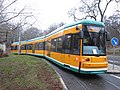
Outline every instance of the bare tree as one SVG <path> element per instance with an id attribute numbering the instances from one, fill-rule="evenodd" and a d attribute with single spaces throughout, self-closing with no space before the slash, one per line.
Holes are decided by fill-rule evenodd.
<path id="1" fill-rule="evenodd" d="M 55 23 L 49 26 L 47 32 L 44 34 L 47 34 L 51 32 L 64 25 L 66 23 L 61 22 L 57 24 Z"/>
<path id="2" fill-rule="evenodd" d="M 11 24 L 10 21 L 15 19 L 15 18 L 20 16 L 24 14 L 26 12 L 22 12 L 27 8 L 25 7 L 24 7 L 19 11 L 15 12 L 8 10 L 11 6 L 15 4 L 18 0 L 11 0 L 13 1 L 6 3 L 8 4 L 3 4 L 7 1 L 3 0 L 0 0 L 0 37 L 1 35 L 0 40 L 0 42 L 5 42 L 7 46 L 10 46 L 11 42 L 15 41 L 19 41 L 16 39 L 18 39 L 18 35 L 19 31 L 21 31 L 23 26 L 29 23 L 26 22 L 26 19 L 30 17 L 34 17 L 34 16 L 30 14 L 32 13 L 25 15 L 23 15 L 25 16 L 20 18 L 21 20 L 20 19 L 16 25 L 15 24 Z M 9 14 L 13 14 L 14 15 L 9 15 Z"/>
<path id="3" fill-rule="evenodd" d="M 113 37 L 117 37 L 120 41 L 120 11 L 118 9 L 114 14 L 107 19 L 106 17 L 105 21 L 106 29 L 111 35 L 111 39 Z"/>
<path id="4" fill-rule="evenodd" d="M 22 35 L 21 40 L 27 40 L 31 39 L 42 36 L 43 34 L 42 35 L 42 30 L 37 29 L 39 28 L 32 27 L 30 28 L 28 28 L 25 32 L 24 30 L 22 34 L 21 37 Z"/>
<path id="5" fill-rule="evenodd" d="M 106 2 L 105 4 L 105 0 L 91 0 L 93 1 L 89 0 L 80 0 L 80 6 L 78 8 L 74 8 L 69 11 L 68 12 L 69 16 L 72 17 L 73 17 L 74 21 L 80 20 L 87 17 L 95 18 L 93 19 L 97 20 L 97 16 L 100 15 L 100 19 L 103 23 L 103 21 L 105 14 L 106 11 L 110 3 L 114 2 L 113 1 L 117 3 L 119 3 L 120 1 L 120 0 L 106 0 Z M 85 16 L 81 17 L 82 18 L 77 18 L 76 13 L 76 11 L 79 11 L 80 13 L 84 13 Z M 105 7 L 102 6 L 103 1 L 104 1 Z"/>
<path id="6" fill-rule="evenodd" d="M 7 19 L 4 18 L 0 23 L 0 24 L 5 23 L 19 16 L 24 10 L 24 8 L 21 10 L 15 15 Z"/>

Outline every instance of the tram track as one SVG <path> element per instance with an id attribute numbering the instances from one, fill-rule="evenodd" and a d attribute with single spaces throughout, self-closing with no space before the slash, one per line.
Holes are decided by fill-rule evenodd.
<path id="1" fill-rule="evenodd" d="M 120 87 L 116 85 L 108 80 L 103 80 L 113 86 L 119 90 L 120 90 Z"/>
<path id="2" fill-rule="evenodd" d="M 90 90 L 85 86 L 87 85 L 84 85 L 82 81 L 78 80 L 80 79 L 72 75 L 73 77 L 80 86 L 85 90 Z"/>
<path id="3" fill-rule="evenodd" d="M 108 79 L 105 75 L 96 75 L 96 77 L 94 78 L 99 79 L 99 83 L 96 79 L 95 82 L 93 78 L 93 80 L 91 79 L 92 80 L 82 79 L 81 78 L 75 75 L 76 76 L 72 75 L 74 76 L 74 80 L 75 78 L 76 80 L 84 89 L 85 90 L 96 90 L 98 87 L 98 90 L 120 90 L 120 88 L 118 84 L 117 86 L 113 80 L 113 82 L 109 80 Z M 91 77 L 91 76 L 90 75 L 90 77 Z M 110 75 L 110 77 L 111 77 L 111 76 Z M 89 79 L 89 78 L 88 77 L 88 79 Z M 120 82 L 119 81 L 119 83 L 120 83 Z M 105 88 L 102 88 L 103 87 Z M 109 87 L 110 87 L 110 88 L 109 89 Z"/>
<path id="4" fill-rule="evenodd" d="M 61 77 L 62 78 L 64 82 L 66 87 L 68 88 L 64 90 L 98 90 L 96 89 L 101 90 L 120 90 L 120 87 L 113 81 L 115 80 L 108 80 L 111 78 L 110 74 L 105 74 L 93 75 L 85 75 L 76 73 L 65 69 L 61 68 L 58 66 L 46 60 L 43 61 L 45 61 L 51 65 L 57 72 Z M 118 82 L 119 83 L 120 83 L 119 79 Z M 109 77 L 107 76 L 109 75 Z M 112 79 L 114 79 L 113 77 Z"/>
<path id="5" fill-rule="evenodd" d="M 72 74 L 74 73 L 75 75 L 75 72 L 69 71 L 67 71 L 66 74 L 67 77 L 69 73 L 69 75 L 70 75 L 72 80 L 71 80 L 72 82 L 74 79 L 74 82 L 75 80 L 78 85 L 74 84 L 76 83 L 73 84 L 80 87 L 81 88 L 75 88 L 77 89 L 72 88 L 68 88 L 70 87 L 66 84 L 64 82 L 63 85 L 65 89 L 66 90 L 74 90 L 72 89 L 77 90 L 90 90 L 86 87 L 87 86 L 83 84 L 79 79 L 80 78 L 78 78 Z M 57 70 L 61 70 L 58 66 L 51 62 L 44 60 L 44 61 L 50 65 L 51 66 L 52 66 L 54 70 L 58 73 L 61 78 L 64 76 L 61 76 L 60 72 Z M 64 78 L 62 80 L 66 81 L 64 79 Z M 65 70 L 64 69 L 64 71 L 65 71 Z M 77 74 L 77 73 L 76 72 L 76 74 Z M 74 86 L 73 85 L 73 87 L 74 87 Z"/>
<path id="6" fill-rule="evenodd" d="M 106 83 L 108 83 L 119 90 L 120 90 L 120 86 L 117 85 L 113 83 L 113 82 L 105 78 L 103 75 L 99 76 L 103 78 L 102 80 L 105 81 Z M 116 75 L 110 74 L 110 78 L 111 76 L 115 76 Z M 117 77 L 118 78 L 118 77 Z M 119 80 L 119 79 L 118 80 Z"/>

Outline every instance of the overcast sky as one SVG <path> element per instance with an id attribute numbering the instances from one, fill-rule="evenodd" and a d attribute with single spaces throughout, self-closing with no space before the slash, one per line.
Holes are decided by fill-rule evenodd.
<path id="1" fill-rule="evenodd" d="M 37 20 L 35 24 L 33 25 L 36 27 L 40 29 L 47 29 L 49 26 L 50 25 L 54 23 L 65 22 L 65 23 L 69 23 L 73 22 L 73 19 L 71 18 L 69 18 L 68 13 L 69 10 L 74 7 L 79 5 L 80 1 L 79 3 L 80 0 L 18 0 L 16 4 L 15 4 L 13 8 L 16 7 L 18 8 L 15 8 L 19 10 L 18 11 L 25 6 L 26 6 L 26 8 L 25 12 L 32 12 L 35 17 L 35 18 L 30 18 L 29 19 L 31 20 L 29 20 L 31 23 L 35 21 L 35 19 L 36 18 Z M 109 7 L 109 11 L 108 9 L 106 13 L 107 13 L 109 16 L 115 7 L 115 5 L 114 4 L 110 4 Z"/>

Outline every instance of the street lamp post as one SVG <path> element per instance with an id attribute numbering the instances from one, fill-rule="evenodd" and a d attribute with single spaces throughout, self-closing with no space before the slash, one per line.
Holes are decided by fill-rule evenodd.
<path id="1" fill-rule="evenodd" d="M 18 36 L 19 40 L 18 51 L 18 55 L 20 55 L 20 51 L 21 47 L 20 48 L 21 41 L 20 43 L 21 39 L 21 31 L 19 31 L 19 35 Z"/>

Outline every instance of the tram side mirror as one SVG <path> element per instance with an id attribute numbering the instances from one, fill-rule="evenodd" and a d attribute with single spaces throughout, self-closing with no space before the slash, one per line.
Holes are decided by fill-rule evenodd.
<path id="1" fill-rule="evenodd" d="M 106 41 L 110 41 L 110 33 L 106 31 Z"/>
<path id="2" fill-rule="evenodd" d="M 83 31 L 81 29 L 80 34 L 80 39 L 83 39 Z"/>

